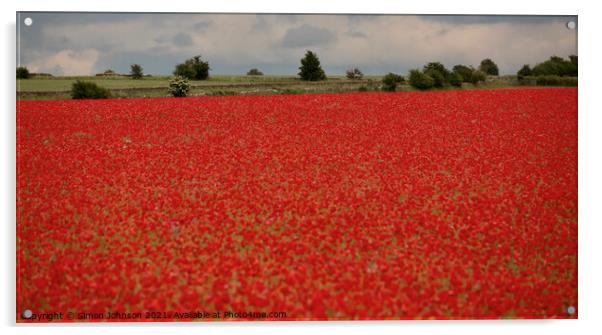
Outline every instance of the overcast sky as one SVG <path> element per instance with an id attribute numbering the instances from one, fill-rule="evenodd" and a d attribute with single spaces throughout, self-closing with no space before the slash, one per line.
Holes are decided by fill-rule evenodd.
<path id="1" fill-rule="evenodd" d="M 243 74 L 255 66 L 267 74 L 297 74 L 300 60 L 306 50 L 316 51 L 327 74 L 343 74 L 346 69 L 357 66 L 366 74 L 382 74 L 388 72 L 405 73 L 430 61 L 440 61 L 449 67 L 457 64 L 478 65 L 483 58 L 492 58 L 498 65 L 502 74 L 514 74 L 524 64 L 534 64 L 555 55 L 566 57 L 577 52 L 577 30 L 569 30 L 565 24 L 578 18 L 571 16 L 418 16 L 383 15 L 319 15 L 221 14 L 45 13 L 21 12 L 18 16 L 18 64 L 26 66 L 33 72 L 44 72 L 56 75 L 88 75 L 110 69 L 127 74 L 130 64 L 139 63 L 148 74 L 171 74 L 175 64 L 198 54 L 209 61 L 213 74 Z M 27 27 L 23 22 L 28 16 L 34 23 Z"/>

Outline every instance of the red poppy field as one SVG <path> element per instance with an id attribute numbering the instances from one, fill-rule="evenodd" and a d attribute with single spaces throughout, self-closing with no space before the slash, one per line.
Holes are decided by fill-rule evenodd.
<path id="1" fill-rule="evenodd" d="M 577 88 L 522 88 L 512 89 L 398 93 L 374 93 L 50 101 L 18 101 L 17 112 L 17 322 L 49 322 L 51 313 L 63 313 L 52 321 L 106 321 L 239 320 L 577 318 Z M 20 314 L 28 308 L 35 316 L 25 321 Z"/>

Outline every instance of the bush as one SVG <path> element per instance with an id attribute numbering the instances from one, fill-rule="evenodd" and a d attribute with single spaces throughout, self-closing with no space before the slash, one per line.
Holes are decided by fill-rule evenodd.
<path id="1" fill-rule="evenodd" d="M 553 56 L 548 60 L 542 63 L 535 65 L 532 70 L 532 74 L 536 76 L 546 76 L 550 75 L 559 76 L 578 76 L 577 56 L 571 55 L 568 61 L 561 57 Z"/>
<path id="2" fill-rule="evenodd" d="M 471 76 L 470 81 L 470 82 L 475 85 L 476 85 L 480 82 L 484 82 L 486 80 L 487 76 L 483 71 L 477 70 L 475 72 L 474 70 Z"/>
<path id="3" fill-rule="evenodd" d="M 315 53 L 308 50 L 305 55 L 305 57 L 301 59 L 301 65 L 299 68 L 300 72 L 298 74 L 302 80 L 311 81 L 326 80 L 326 75 L 321 67 L 319 59 Z"/>
<path id="4" fill-rule="evenodd" d="M 445 86 L 446 82 L 446 79 L 444 75 L 440 72 L 436 70 L 430 69 L 425 71 L 424 70 L 424 74 L 431 77 L 433 80 L 433 87 L 441 88 Z"/>
<path id="5" fill-rule="evenodd" d="M 178 97 L 185 97 L 187 96 L 190 89 L 190 86 L 188 81 L 185 77 L 179 76 L 174 77 L 169 83 L 169 93 L 173 95 L 171 96 Z"/>
<path id="6" fill-rule="evenodd" d="M 346 77 L 349 79 L 353 80 L 358 79 L 362 79 L 363 77 L 363 73 L 358 68 L 354 68 L 346 71 Z"/>
<path id="7" fill-rule="evenodd" d="M 479 67 L 479 70 L 483 72 L 487 75 L 492 75 L 497 76 L 499 75 L 499 71 L 498 67 L 491 59 L 487 58 L 487 59 L 482 60 Z"/>
<path id="8" fill-rule="evenodd" d="M 427 73 L 427 72 L 431 71 L 435 71 L 440 73 L 445 79 L 446 81 L 451 72 L 447 69 L 445 67 L 442 63 L 438 62 L 431 62 L 426 64 L 423 68 L 423 72 Z"/>
<path id="9" fill-rule="evenodd" d="M 19 79 L 28 79 L 30 75 L 29 70 L 25 67 L 17 67 L 16 70 L 16 78 Z"/>
<path id="10" fill-rule="evenodd" d="M 543 76 L 536 76 L 536 85 L 543 86 L 578 86 L 578 81 L 577 77 L 571 77 L 552 75 L 547 75 Z"/>
<path id="11" fill-rule="evenodd" d="M 457 65 L 453 67 L 453 72 L 457 73 L 461 78 L 462 82 L 471 82 L 472 74 L 475 70 L 474 68 L 463 65 Z"/>
<path id="12" fill-rule="evenodd" d="M 72 84 L 71 95 L 72 99 L 104 99 L 109 98 L 111 94 L 109 90 L 103 87 L 97 85 L 96 83 L 78 80 Z"/>
<path id="13" fill-rule="evenodd" d="M 417 69 L 415 69 L 410 71 L 409 76 L 409 84 L 413 87 L 421 90 L 425 90 L 433 87 L 434 85 L 434 80 L 433 78 Z"/>
<path id="14" fill-rule="evenodd" d="M 367 92 L 368 90 L 369 89 L 365 86 L 363 85 L 359 87 L 358 90 L 360 92 Z"/>
<path id="15" fill-rule="evenodd" d="M 133 64 L 131 65 L 130 76 L 134 79 L 141 79 L 143 76 L 143 68 L 138 64 Z"/>
<path id="16" fill-rule="evenodd" d="M 462 85 L 462 77 L 456 72 L 451 72 L 449 76 L 449 84 L 455 87 L 461 87 Z"/>
<path id="17" fill-rule="evenodd" d="M 256 68 L 252 68 L 247 72 L 247 76 L 261 76 L 264 74 Z"/>
<path id="18" fill-rule="evenodd" d="M 208 61 L 203 61 L 200 55 L 197 55 L 192 58 L 187 60 L 183 63 L 177 64 L 173 73 L 174 75 L 186 78 L 192 80 L 204 80 L 208 78 L 210 69 Z"/>
<path id="19" fill-rule="evenodd" d="M 394 92 L 397 86 L 397 84 L 401 83 L 405 80 L 404 79 L 403 77 L 397 74 L 393 73 L 389 73 L 383 77 L 382 82 L 383 84 L 382 89 L 383 91 Z"/>

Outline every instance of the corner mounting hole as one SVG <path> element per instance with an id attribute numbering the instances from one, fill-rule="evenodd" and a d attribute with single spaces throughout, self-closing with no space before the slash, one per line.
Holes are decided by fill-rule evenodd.
<path id="1" fill-rule="evenodd" d="M 22 316 L 24 319 L 28 319 L 32 317 L 33 314 L 31 310 L 27 309 L 22 312 Z"/>
<path id="2" fill-rule="evenodd" d="M 574 315 L 576 311 L 575 307 L 573 306 L 569 306 L 567 309 L 567 313 L 570 315 Z"/>
<path id="3" fill-rule="evenodd" d="M 576 22 L 574 21 L 568 21 L 566 24 L 567 28 L 571 30 L 574 30 L 576 27 Z"/>

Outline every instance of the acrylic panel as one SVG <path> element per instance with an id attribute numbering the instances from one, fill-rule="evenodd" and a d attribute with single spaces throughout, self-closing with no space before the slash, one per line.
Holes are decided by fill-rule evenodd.
<path id="1" fill-rule="evenodd" d="M 16 84 L 17 200 L 17 322 L 103 322 L 469 319 L 540 319 L 577 318 L 577 95 L 578 91 L 577 16 L 422 15 L 18 12 Z"/>

